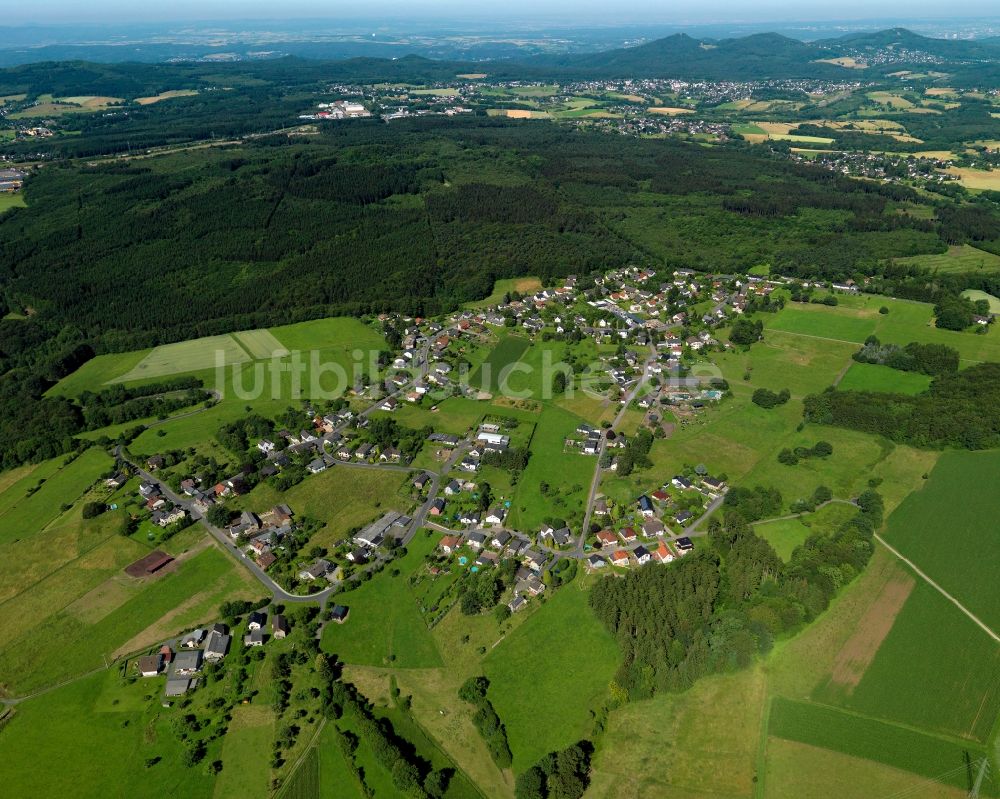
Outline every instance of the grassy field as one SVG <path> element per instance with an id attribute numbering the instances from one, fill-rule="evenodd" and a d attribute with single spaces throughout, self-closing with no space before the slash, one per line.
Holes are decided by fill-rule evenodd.
<path id="1" fill-rule="evenodd" d="M 25 207 L 26 205 L 23 194 L 19 192 L 13 193 L 5 192 L 0 194 L 0 213 L 10 208 L 19 207 Z"/>
<path id="2" fill-rule="evenodd" d="M 918 581 L 888 631 L 880 641 L 874 641 L 877 648 L 853 655 L 852 662 L 862 664 L 854 673 L 838 679 L 836 671 L 831 678 L 819 685 L 813 695 L 817 701 L 838 706 L 869 716 L 885 719 L 942 734 L 977 742 L 985 740 L 1000 713 L 1000 685 L 996 677 L 1000 662 L 1000 647 L 928 584 Z M 859 681 L 855 675 L 858 670 L 863 673 Z"/>
<path id="3" fill-rule="evenodd" d="M 619 659 L 618 649 L 612 637 L 593 615 L 587 603 L 588 594 L 579 580 L 557 592 L 535 613 L 491 651 L 483 662 L 484 672 L 497 689 L 489 694 L 498 714 L 505 725 L 514 759 L 514 770 L 519 773 L 548 752 L 575 742 L 590 733 L 590 711 L 603 700 Z M 571 652 L 572 663 L 566 661 Z"/>
<path id="4" fill-rule="evenodd" d="M 769 542 L 784 562 L 789 560 L 795 548 L 803 543 L 809 535 L 819 533 L 829 533 L 834 531 L 856 513 L 855 509 L 845 504 L 835 503 L 824 507 L 815 513 L 796 518 L 777 520 L 757 525 L 753 528 L 755 533 Z"/>
<path id="5" fill-rule="evenodd" d="M 905 344 L 912 341 L 943 344 L 958 350 L 963 360 L 969 362 L 993 360 L 1000 361 L 1000 339 L 989 334 L 983 335 L 939 329 L 933 325 L 933 309 L 929 304 L 890 299 L 873 295 L 839 296 L 840 304 L 835 308 L 817 304 L 790 303 L 781 311 L 764 319 L 769 330 L 781 330 L 791 334 L 820 340 L 824 339 L 861 345 L 869 335 L 876 335 L 885 343 Z M 888 314 L 879 314 L 882 305 L 890 309 Z"/>
<path id="6" fill-rule="evenodd" d="M 128 382 L 213 368 L 220 362 L 227 365 L 243 362 L 252 359 L 233 336 L 227 334 L 207 337 L 159 346 L 155 348 L 128 372 L 117 377 L 113 382 Z"/>
<path id="7" fill-rule="evenodd" d="M 707 677 L 682 694 L 661 694 L 652 699 L 629 704 L 611 713 L 602 745 L 595 759 L 592 785 L 587 795 L 599 799 L 623 797 L 677 797 L 681 799 L 732 799 L 754 795 L 754 764 L 764 699 L 765 682 L 761 670 L 749 670 L 736 674 Z"/>
<path id="8" fill-rule="evenodd" d="M 97 479 L 100 474 L 110 468 L 113 462 L 105 452 L 95 447 L 85 451 L 78 457 L 48 476 L 38 490 L 29 496 L 22 494 L 16 482 L 3 495 L 9 494 L 11 503 L 0 512 L 0 544 L 14 543 L 34 537 L 62 513 L 61 506 L 74 503 Z M 37 483 L 40 478 L 29 475 L 19 482 Z"/>
<path id="9" fill-rule="evenodd" d="M 143 799 L 159 799 L 167 794 L 198 799 L 211 799 L 215 780 L 203 767 L 187 768 L 182 763 L 183 745 L 176 737 L 158 701 L 144 700 L 142 692 L 151 690 L 149 684 L 137 683 L 122 692 L 116 670 L 94 675 L 20 705 L 0 736 L 0 772 L 6 796 L 128 796 Z M 208 762 L 218 757 L 220 741 L 209 746 Z M 151 770 L 144 767 L 144 761 L 154 755 L 162 759 Z M 114 705 L 103 698 L 109 693 L 122 700 Z M 266 762 L 259 752 L 256 759 Z"/>
<path id="10" fill-rule="evenodd" d="M 875 364 L 853 363 L 837 386 L 841 390 L 851 390 L 885 392 L 914 395 L 924 392 L 929 388 L 931 381 L 930 376 L 912 372 L 906 372 Z"/>
<path id="11" fill-rule="evenodd" d="M 858 757 L 854 757 L 830 750 L 778 738 L 769 738 L 766 745 L 767 758 L 762 799 L 799 799 L 807 795 L 813 799 L 871 799 L 875 797 L 907 797 L 911 799 L 963 799 L 968 796 L 966 790 L 929 781 L 915 774 Z"/>
<path id="12" fill-rule="evenodd" d="M 141 648 L 197 623 L 213 619 L 222 600 L 259 596 L 260 586 L 223 553 L 211 547 L 179 562 L 175 568 L 152 580 L 129 580 L 118 573 L 124 564 L 115 556 L 121 546 L 132 548 L 125 564 L 149 550 L 134 543 L 114 539 L 47 577 L 3 605 L 5 621 L 0 631 L 4 645 L 0 653 L 0 684 L 7 694 L 22 695 L 98 668 L 120 650 Z M 96 581 L 88 573 L 97 569 Z"/>
<path id="13" fill-rule="evenodd" d="M 943 273 L 962 272 L 1000 272 L 1000 256 L 974 247 L 967 244 L 950 246 L 945 254 L 921 255 L 898 259 L 902 263 L 919 266 L 934 271 Z"/>
<path id="14" fill-rule="evenodd" d="M 470 307 L 486 307 L 500 303 L 506 294 L 516 292 L 523 294 L 533 293 L 542 287 L 541 280 L 537 277 L 528 276 L 516 278 L 508 278 L 496 280 L 491 294 L 482 300 L 467 304 Z"/>
<path id="15" fill-rule="evenodd" d="M 564 452 L 563 444 L 566 437 L 573 435 L 580 420 L 571 414 L 548 404 L 541 413 L 531 444 L 529 462 L 516 488 L 511 511 L 511 523 L 519 529 L 532 532 L 537 531 L 546 517 L 552 516 L 565 519 L 576 531 L 582 522 L 583 509 L 597 459 L 574 452 Z M 543 494 L 542 483 L 547 484 L 548 488 Z"/>
<path id="16" fill-rule="evenodd" d="M 307 369 L 302 379 L 303 389 L 308 389 L 313 372 L 324 374 L 323 364 L 335 364 L 348 376 L 353 374 L 355 363 L 367 363 L 366 353 L 384 348 L 384 339 L 376 329 L 354 318 L 332 317 L 265 329 L 258 329 L 167 344 L 149 350 L 99 355 L 62 380 L 48 392 L 54 395 L 74 396 L 85 390 L 98 391 L 109 383 L 150 381 L 168 376 L 190 374 L 202 378 L 209 387 L 215 384 L 217 354 L 221 354 L 226 364 L 239 366 L 243 384 L 249 386 L 250 362 L 280 357 L 291 351 L 298 352 Z M 262 395 L 288 398 L 291 382 L 287 375 L 282 378 L 281 389 L 276 392 L 269 370 L 262 370 L 264 375 Z M 321 389 L 332 390 L 328 379 L 320 383 Z M 226 388 L 233 388 L 231 378 Z"/>
<path id="17" fill-rule="evenodd" d="M 409 587 L 408 578 L 422 563 L 425 554 L 433 550 L 440 536 L 419 534 L 409 544 L 407 555 L 395 562 L 375 579 L 352 591 L 337 596 L 336 602 L 350 607 L 350 616 L 343 625 L 329 624 L 323 629 L 322 650 L 336 654 L 344 663 L 376 666 L 391 665 L 396 668 L 431 668 L 441 666 L 442 660 L 433 638 L 420 615 L 415 598 Z"/>
<path id="18" fill-rule="evenodd" d="M 484 361 L 470 377 L 470 384 L 490 393 L 496 393 L 506 388 L 509 384 L 509 368 L 518 362 L 523 354 L 528 350 L 531 342 L 524 337 L 513 335 L 507 335 L 502 337 Z"/>
<path id="19" fill-rule="evenodd" d="M 219 799 L 231 797 L 243 797 L 264 799 L 271 794 L 268 786 L 271 769 L 267 757 L 262 755 L 270 748 L 274 735 L 274 715 L 270 708 L 260 705 L 238 706 L 232 713 L 232 720 L 223 741 L 221 755 L 224 766 L 218 777 L 213 795 Z"/>
<path id="20" fill-rule="evenodd" d="M 311 475 L 297 485 L 285 492 L 279 492 L 266 483 L 258 486 L 249 494 L 239 500 L 238 507 L 263 512 L 280 503 L 285 503 L 299 516 L 324 522 L 326 526 L 311 538 L 311 545 L 332 547 L 352 529 L 366 524 L 389 510 L 408 511 L 403 499 L 397 495 L 397 491 L 406 478 L 405 474 L 393 471 L 334 466 L 316 475 Z"/>
<path id="21" fill-rule="evenodd" d="M 1000 629 L 1000 610 L 994 580 L 1000 572 L 1000 529 L 997 525 L 997 515 L 1000 510 L 1000 495 L 995 488 L 1000 482 L 1000 451 L 976 452 L 950 451 L 943 454 L 923 489 L 912 494 L 890 518 L 885 538 L 895 547 L 996 631 Z"/>
<path id="22" fill-rule="evenodd" d="M 837 709 L 815 704 L 784 699 L 775 699 L 770 710 L 768 728 L 771 735 L 882 763 L 962 788 L 969 788 L 966 756 L 975 759 L 983 754 L 979 747 L 970 748 L 954 741 L 925 734 L 909 728 L 843 712 Z"/>
<path id="23" fill-rule="evenodd" d="M 328 725 L 320 735 L 318 750 L 319 756 L 319 790 L 315 793 L 305 793 L 295 794 L 291 788 L 282 796 L 288 799 L 318 799 L 329 796 L 343 797 L 343 799 L 364 799 L 364 794 L 335 739 L 333 727 Z"/>
<path id="24" fill-rule="evenodd" d="M 962 292 L 962 295 L 974 302 L 982 300 L 986 300 L 989 304 L 990 314 L 1000 314 L 1000 298 L 983 291 L 970 289 Z"/>

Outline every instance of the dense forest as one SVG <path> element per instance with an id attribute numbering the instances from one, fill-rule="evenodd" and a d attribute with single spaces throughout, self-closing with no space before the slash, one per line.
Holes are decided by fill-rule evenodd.
<path id="1" fill-rule="evenodd" d="M 751 148 L 705 148 L 673 141 L 640 140 L 505 120 L 425 118 L 391 125 L 359 121 L 309 138 L 267 135 L 246 143 L 134 160 L 52 162 L 31 175 L 25 189 L 28 205 L 0 215 L 0 295 L 5 311 L 28 317 L 0 320 L 0 456 L 7 465 L 66 451 L 79 424 L 63 399 L 39 400 L 47 387 L 97 353 L 135 349 L 204 335 L 340 314 L 355 315 L 386 311 L 432 316 L 488 294 L 497 279 L 528 274 L 553 279 L 634 264 L 736 272 L 762 261 L 789 275 L 837 280 L 879 273 L 891 258 L 937 251 L 963 235 L 978 240 L 989 228 L 992 211 L 938 213 L 936 224 L 900 208 L 927 202 L 907 188 L 854 181 L 812 166 L 795 164 Z M 206 96 L 176 100 L 179 109 Z M 946 293 L 956 303 L 958 283 Z"/>
<path id="2" fill-rule="evenodd" d="M 606 576 L 595 587 L 589 600 L 595 613 L 614 635 L 624 655 L 611 690 L 623 699 L 642 699 L 660 691 L 683 690 L 705 674 L 747 667 L 757 656 L 770 650 L 776 637 L 792 632 L 825 610 L 833 596 L 865 566 L 872 552 L 871 535 L 882 524 L 882 498 L 871 489 L 858 497 L 858 513 L 832 534 L 813 534 L 793 552 L 790 562 L 784 564 L 767 541 L 755 535 L 749 521 L 754 511 L 780 503 L 780 495 L 772 489 L 746 489 L 736 501 L 727 504 L 723 524 L 713 517 L 709 530 L 711 548 L 699 549 L 668 567 L 652 564 L 623 576 Z"/>
<path id="3" fill-rule="evenodd" d="M 804 417 L 806 421 L 839 426 L 884 436 L 895 442 L 930 448 L 957 447 L 972 449 L 984 449 L 1000 446 L 1000 363 L 980 363 L 961 371 L 943 373 L 937 376 L 927 391 L 915 396 L 862 391 L 839 391 L 831 388 L 822 393 L 806 397 L 804 401 Z"/>

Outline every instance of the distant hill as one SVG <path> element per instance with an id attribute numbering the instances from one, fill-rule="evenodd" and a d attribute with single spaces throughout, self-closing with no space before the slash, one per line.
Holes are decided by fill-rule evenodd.
<path id="1" fill-rule="evenodd" d="M 965 39 L 942 39 L 923 36 L 904 28 L 898 27 L 874 32 L 857 32 L 833 39 L 822 40 L 814 43 L 818 46 L 828 48 L 833 51 L 895 49 L 916 51 L 926 53 L 946 59 L 960 60 L 967 59 L 1000 59 L 1000 37 L 973 40 Z"/>

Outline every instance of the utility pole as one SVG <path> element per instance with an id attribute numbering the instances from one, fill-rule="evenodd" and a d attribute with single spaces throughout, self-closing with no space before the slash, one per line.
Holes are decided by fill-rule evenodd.
<path id="1" fill-rule="evenodd" d="M 982 786 L 989 773 L 989 762 L 987 757 L 983 757 L 980 761 L 977 775 L 973 786 L 968 795 L 970 799 L 979 799 Z"/>

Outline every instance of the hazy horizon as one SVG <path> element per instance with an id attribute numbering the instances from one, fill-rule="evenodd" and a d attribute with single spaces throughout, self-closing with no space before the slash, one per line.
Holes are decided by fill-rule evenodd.
<path id="1" fill-rule="evenodd" d="M 171 3 L 139 4 L 125 0 L 98 0 L 84 5 L 74 0 L 35 0 L 5 9 L 0 26 L 21 25 L 53 26 L 58 25 L 116 26 L 126 24 L 165 24 L 318 20 L 349 23 L 447 22 L 452 23 L 554 24 L 573 26 L 609 27 L 641 23 L 678 25 L 837 22 L 863 23 L 868 20 L 961 20 L 997 18 L 997 6 L 990 0 L 959 0 L 942 13 L 941 5 L 924 0 L 885 0 L 875 6 L 862 0 L 843 0 L 834 10 L 827 4 L 764 0 L 752 3 L 724 0 L 672 3 L 668 8 L 653 0 L 635 0 L 609 14 L 607 3 L 600 0 L 511 0 L 500 9 L 493 5 L 477 8 L 459 0 L 418 0 L 409 3 L 396 0 L 370 0 L 364 3 L 331 3 L 318 0 L 289 0 L 278 11 L 270 0 L 177 0 Z"/>

